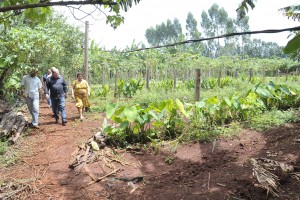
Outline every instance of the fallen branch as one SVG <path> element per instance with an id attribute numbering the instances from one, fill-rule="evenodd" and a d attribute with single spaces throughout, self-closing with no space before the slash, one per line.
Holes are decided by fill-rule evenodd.
<path id="1" fill-rule="evenodd" d="M 121 169 L 119 168 L 117 169 L 116 169 L 109 173 L 103 176 L 98 178 L 94 181 L 93 181 L 82 187 L 83 188 L 84 188 L 95 183 L 100 181 L 105 178 L 115 173 Z"/>
<path id="2" fill-rule="evenodd" d="M 278 193 L 279 191 L 278 187 L 279 185 L 279 178 L 274 174 L 265 169 L 258 161 L 258 159 L 251 158 L 250 160 L 252 165 L 253 165 L 253 175 L 257 180 L 260 183 L 255 185 L 256 186 L 263 188 L 267 190 L 267 195 L 270 191 L 274 196 L 279 197 Z"/>
<path id="3" fill-rule="evenodd" d="M 209 192 L 210 189 L 210 173 L 209 171 L 208 178 L 208 183 L 207 186 Z"/>
<path id="4" fill-rule="evenodd" d="M 97 179 L 97 178 L 90 170 L 87 166 L 82 167 L 84 168 L 87 173 L 92 179 L 94 181 L 98 180 Z"/>
<path id="5" fill-rule="evenodd" d="M 10 198 L 17 194 L 18 193 L 28 188 L 29 186 L 30 185 L 26 185 L 20 189 L 17 190 L 7 194 L 2 195 L 4 196 L 0 195 L 0 199 L 1 199 L 5 200 Z"/>

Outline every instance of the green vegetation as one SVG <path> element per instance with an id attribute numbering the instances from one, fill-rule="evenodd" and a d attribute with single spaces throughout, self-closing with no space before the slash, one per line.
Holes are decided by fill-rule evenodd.
<path id="1" fill-rule="evenodd" d="M 258 116 L 252 117 L 249 121 L 245 123 L 245 127 L 247 127 L 257 131 L 263 131 L 285 124 L 283 123 L 292 122 L 298 122 L 300 121 L 299 114 L 300 114 L 298 109 L 290 109 L 285 111 L 275 110 L 271 110 L 270 112 L 266 112 Z"/>
<path id="2" fill-rule="evenodd" d="M 0 140 L 0 155 L 2 155 L 6 153 L 8 146 L 7 142 L 1 142 Z"/>
<path id="3" fill-rule="evenodd" d="M 107 122 L 103 124 L 103 132 L 109 136 L 113 144 L 124 146 L 134 143 L 144 143 L 151 142 L 152 148 L 157 149 L 163 140 L 175 140 L 174 144 L 192 140 L 212 141 L 220 135 L 230 136 L 239 130 L 245 127 L 257 130 L 264 130 L 288 122 L 298 121 L 298 108 L 300 104 L 299 63 L 284 55 L 281 47 L 274 43 L 267 43 L 257 39 L 251 40 L 247 35 L 225 38 L 223 42 L 212 40 L 197 44 L 190 44 L 162 49 L 128 52 L 121 52 L 114 49 L 108 53 L 92 40 L 89 51 L 90 71 L 92 112 L 106 112 Z M 76 72 L 83 71 L 83 53 L 82 42 L 84 35 L 78 28 L 67 24 L 64 17 L 55 13 L 49 8 L 29 9 L 17 14 L 10 12 L 1 13 L 0 34 L 0 96 L 13 103 L 19 98 L 20 80 L 30 67 L 35 66 L 41 71 L 40 76 L 48 69 L 53 66 L 58 67 L 64 78 L 70 82 L 74 79 Z M 222 33 L 249 31 L 248 18 L 238 19 L 230 19 L 225 10 L 214 4 L 207 12 L 203 11 L 199 21 L 204 31 L 200 33 L 197 27 L 198 22 L 190 12 L 187 17 L 187 34 L 183 35 L 182 27 L 177 19 L 171 20 L 146 30 L 146 36 L 149 44 L 158 45 L 203 37 L 213 37 Z M 128 10 L 133 1 L 119 1 L 111 9 L 116 16 L 108 15 L 107 20 L 114 28 L 124 20 L 119 14 L 120 9 Z M 6 163 L 14 163 L 17 156 L 11 153 L 5 142 L 0 144 L 1 159 Z M 199 102 L 194 102 L 195 74 L 195 69 L 201 69 L 201 98 Z M 292 54 L 291 58 L 297 58 L 293 53 L 298 50 L 299 33 L 289 44 L 285 51 Z M 23 0 L 0 2 L 0 8 L 29 2 Z M 137 49 L 138 45 L 134 44 L 125 50 Z M 77 122 L 72 122 L 72 126 L 78 126 Z M 291 10 L 285 10 L 287 14 Z"/>
<path id="4" fill-rule="evenodd" d="M 188 88 L 180 87 L 177 89 L 169 89 L 173 93 L 174 101 L 172 98 L 165 96 L 166 92 L 159 94 L 148 91 L 146 95 L 137 96 L 127 99 L 120 99 L 115 103 L 106 104 L 106 117 L 110 120 L 110 124 L 106 123 L 103 127 L 103 132 L 107 134 L 114 143 L 119 145 L 124 146 L 134 143 L 142 143 L 151 142 L 157 144 L 161 141 L 166 140 L 174 140 L 182 141 L 197 140 L 208 141 L 220 135 L 224 135 L 231 136 L 243 127 L 247 127 L 260 130 L 276 125 L 280 125 L 286 122 L 297 121 L 297 113 L 294 109 L 287 111 L 279 111 L 291 108 L 298 108 L 300 101 L 299 96 L 300 88 L 289 87 L 285 84 L 276 84 L 271 81 L 267 83 L 260 82 L 243 88 L 243 83 L 236 81 L 226 85 L 217 92 L 216 88 L 204 91 L 202 99 L 199 102 L 187 101 L 187 96 L 182 97 L 183 100 L 176 98 L 185 91 L 191 95 L 192 93 Z M 240 91 L 235 89 L 233 93 L 226 92 L 238 87 L 236 86 L 241 84 L 244 91 Z M 153 86 L 160 87 L 156 82 Z M 143 92 L 147 92 L 144 88 Z M 212 91 L 215 91 L 212 96 Z"/>

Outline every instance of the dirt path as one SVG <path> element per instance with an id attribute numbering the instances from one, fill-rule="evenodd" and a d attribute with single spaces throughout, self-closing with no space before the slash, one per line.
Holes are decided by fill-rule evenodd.
<path id="1" fill-rule="evenodd" d="M 70 157 L 78 145 L 86 141 L 101 125 L 103 118 L 100 114 L 88 114 L 83 122 L 79 122 L 77 111 L 73 103 L 68 100 L 67 105 L 67 114 L 68 122 L 66 127 L 55 123 L 50 110 L 45 103 L 41 104 L 40 130 L 31 130 L 30 134 L 19 144 L 19 148 L 29 153 L 23 156 L 18 164 L 11 167 L 0 169 L 0 180 L 12 181 L 24 180 L 31 184 L 29 189 L 19 194 L 18 199 L 57 199 L 61 200 L 78 199 L 172 199 L 253 199 L 266 199 L 267 195 L 265 190 L 253 186 L 255 181 L 252 177 L 252 169 L 248 159 L 252 157 L 264 157 L 300 166 L 300 144 L 293 141 L 300 136 L 300 123 L 290 124 L 262 133 L 243 130 L 238 137 L 231 139 L 218 139 L 213 147 L 212 143 L 193 143 L 179 146 L 176 153 L 172 153 L 161 147 L 162 152 L 156 155 L 150 150 L 134 151 L 116 150 L 113 154 L 109 147 L 101 150 L 99 155 L 111 154 L 114 158 L 110 160 L 103 157 L 99 161 L 87 165 L 87 169 L 76 170 L 68 168 Z M 289 177 L 281 182 L 279 199 L 300 199 L 300 183 Z M 89 171 L 100 178 L 113 171 L 118 168 L 118 172 L 98 183 L 93 183 Z M 128 178 L 142 176 L 143 180 L 137 184 L 126 180 L 113 179 L 113 177 Z M 274 199 L 270 194 L 268 199 Z"/>

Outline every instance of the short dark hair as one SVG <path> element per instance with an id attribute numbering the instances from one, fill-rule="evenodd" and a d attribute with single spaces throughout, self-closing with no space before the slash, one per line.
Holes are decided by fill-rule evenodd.
<path id="1" fill-rule="evenodd" d="M 84 75 L 80 72 L 79 71 L 76 75 L 77 79 L 78 77 L 78 76 L 82 75 L 82 76 Z"/>

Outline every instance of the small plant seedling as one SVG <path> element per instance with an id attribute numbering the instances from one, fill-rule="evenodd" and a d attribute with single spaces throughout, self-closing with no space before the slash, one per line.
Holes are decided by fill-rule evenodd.
<path id="1" fill-rule="evenodd" d="M 173 163 L 174 159 L 172 156 L 168 156 L 165 158 L 165 162 L 169 165 L 171 165 Z"/>

